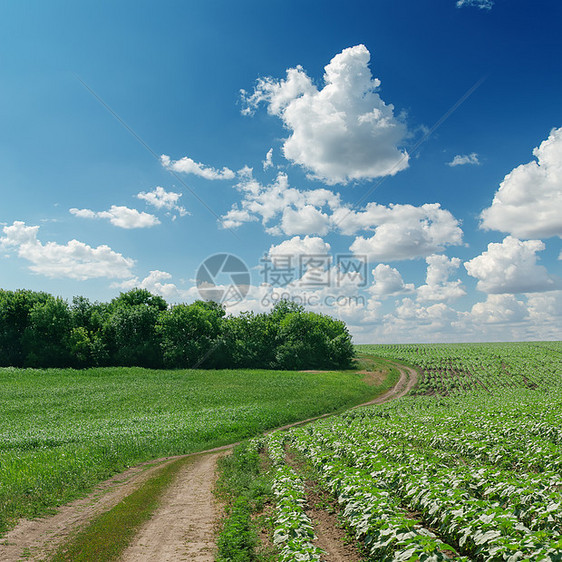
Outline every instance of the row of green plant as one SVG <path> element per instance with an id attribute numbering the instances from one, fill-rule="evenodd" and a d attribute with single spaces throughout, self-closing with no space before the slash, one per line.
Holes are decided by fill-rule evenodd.
<path id="1" fill-rule="evenodd" d="M 285 463 L 284 434 L 274 433 L 267 437 L 267 447 L 268 455 L 273 464 L 273 486 L 276 514 L 274 520 L 273 542 L 280 549 L 279 562 L 292 562 L 296 560 L 307 562 L 320 561 L 323 551 L 312 543 L 316 537 L 312 522 L 306 512 L 306 505 L 307 501 L 303 478 L 293 469 Z"/>
<path id="2" fill-rule="evenodd" d="M 104 479 L 131 466 L 156 458 L 199 451 L 234 442 L 289 423 L 341 409 L 370 399 L 378 390 L 363 382 L 363 376 L 352 371 L 336 373 L 309 373 L 256 370 L 176 370 L 170 371 L 112 367 L 80 370 L 62 369 L 47 370 L 0 368 L 0 530 L 0 534 L 22 516 L 31 517 L 43 514 L 50 508 L 67 502 Z"/>
<path id="3" fill-rule="evenodd" d="M 43 292 L 0 290 L 0 366 L 59 367 L 116 366 L 138 366 L 154 368 L 250 368 L 315 369 L 346 368 L 350 366 L 354 352 L 349 332 L 345 324 L 328 316 L 304 311 L 303 307 L 288 301 L 279 301 L 269 313 L 244 313 L 238 316 L 226 316 L 225 309 L 215 302 L 197 301 L 193 303 L 170 306 L 163 298 L 143 289 L 134 289 L 115 298 L 109 303 L 93 303 L 83 297 L 75 297 L 71 303 Z"/>

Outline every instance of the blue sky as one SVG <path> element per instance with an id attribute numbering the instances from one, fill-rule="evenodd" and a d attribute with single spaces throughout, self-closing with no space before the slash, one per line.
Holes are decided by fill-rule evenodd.
<path id="1" fill-rule="evenodd" d="M 105 301 L 134 286 L 143 286 L 175 302 L 197 299 L 196 275 L 201 262 L 215 253 L 231 253 L 244 260 L 251 272 L 251 284 L 242 302 L 228 302 L 230 312 L 267 310 L 275 299 L 286 294 L 314 309 L 346 320 L 357 342 L 449 341 L 559 339 L 562 310 L 561 253 L 562 221 L 562 5 L 557 1 L 473 0 L 218 2 L 15 2 L 3 5 L 0 16 L 0 287 L 44 290 L 70 299 L 74 294 Z M 285 287 L 264 275 L 264 255 L 274 270 L 286 266 Z M 345 275 L 340 266 L 346 261 L 360 265 L 358 275 Z M 229 276 L 215 280 L 228 286 Z"/>

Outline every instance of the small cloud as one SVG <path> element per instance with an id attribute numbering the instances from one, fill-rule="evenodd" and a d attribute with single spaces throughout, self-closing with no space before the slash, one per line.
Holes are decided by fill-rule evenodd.
<path id="1" fill-rule="evenodd" d="M 148 228 L 160 224 L 159 219 L 153 215 L 123 206 L 118 206 L 112 205 L 109 211 L 96 212 L 89 209 L 82 209 L 72 208 L 68 211 L 77 217 L 89 219 L 107 219 L 115 226 L 126 229 L 143 228 Z"/>
<path id="2" fill-rule="evenodd" d="M 344 234 L 352 234 L 358 230 L 370 231 L 372 235 L 367 237 L 357 236 L 349 248 L 353 253 L 367 255 L 371 260 L 391 261 L 415 259 L 444 251 L 446 246 L 462 244 L 463 233 L 459 222 L 449 211 L 442 209 L 439 203 L 425 204 L 419 207 L 408 205 L 392 204 L 388 207 L 371 202 L 362 211 L 351 211 L 343 208 L 338 225 Z"/>
<path id="3" fill-rule="evenodd" d="M 265 160 L 263 162 L 263 169 L 264 171 L 272 167 L 273 167 L 272 156 L 273 152 L 273 148 L 269 148 L 271 149 L 267 152 Z"/>
<path id="4" fill-rule="evenodd" d="M 153 270 L 145 278 L 141 280 L 137 277 L 133 277 L 122 282 L 113 283 L 110 287 L 126 290 L 137 288 L 145 289 L 154 294 L 160 295 L 166 299 L 175 301 L 184 299 L 190 297 L 189 292 L 178 288 L 176 284 L 168 282 L 172 279 L 172 275 L 166 272 L 158 270 Z"/>
<path id="5" fill-rule="evenodd" d="M 436 255 L 427 256 L 426 261 L 427 265 L 426 284 L 417 288 L 417 301 L 433 301 L 440 302 L 451 301 L 460 298 L 466 294 L 460 279 L 452 281 L 448 278 L 459 268 L 461 262 L 459 258 L 453 258 L 449 259 L 446 255 Z"/>
<path id="6" fill-rule="evenodd" d="M 477 289 L 490 294 L 517 293 L 531 293 L 555 290 L 559 288 L 560 282 L 548 274 L 545 267 L 537 263 L 537 253 L 545 249 L 544 243 L 539 240 L 522 241 L 508 235 L 501 243 L 490 243 L 487 250 L 464 264 L 468 274 L 478 280 Z"/>
<path id="7" fill-rule="evenodd" d="M 453 167 L 463 165 L 479 165 L 480 163 L 477 153 L 472 153 L 469 155 L 456 155 L 451 162 L 446 163 L 448 166 Z"/>
<path id="8" fill-rule="evenodd" d="M 190 173 L 204 178 L 210 180 L 227 180 L 235 178 L 235 173 L 227 167 L 223 167 L 221 171 L 214 168 L 203 165 L 186 156 L 180 159 L 181 160 L 172 161 L 169 156 L 163 154 L 160 159 L 163 166 L 167 169 L 175 172 Z"/>
<path id="9" fill-rule="evenodd" d="M 475 7 L 481 9 L 487 10 L 491 10 L 494 4 L 494 0 L 457 0 L 456 4 L 457 8 L 466 7 Z"/>
<path id="10" fill-rule="evenodd" d="M 159 210 L 165 209 L 171 213 L 175 211 L 182 217 L 190 213 L 182 206 L 178 205 L 178 202 L 182 195 L 182 193 L 168 192 L 161 186 L 157 186 L 152 192 L 139 192 L 136 197 L 147 202 L 146 203 L 154 207 Z"/>
<path id="11" fill-rule="evenodd" d="M 414 284 L 405 284 L 398 270 L 387 265 L 381 263 L 372 271 L 374 280 L 373 285 L 369 288 L 369 292 L 376 297 L 381 298 L 386 298 L 390 296 L 394 296 L 405 293 L 410 293 L 414 291 Z"/>

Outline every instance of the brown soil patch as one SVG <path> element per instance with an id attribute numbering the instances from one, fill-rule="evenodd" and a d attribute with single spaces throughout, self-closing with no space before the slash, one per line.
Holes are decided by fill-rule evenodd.
<path id="1" fill-rule="evenodd" d="M 331 509 L 329 512 L 324 508 L 315 506 L 324 506 L 329 500 L 323 495 L 313 491 L 309 491 L 308 496 L 308 502 L 311 507 L 307 510 L 307 514 L 313 522 L 316 535 L 315 545 L 323 550 L 322 562 L 360 562 L 364 559 L 361 554 L 356 542 L 350 538 L 344 528 L 340 526 L 333 502 L 331 504 Z"/>
<path id="2" fill-rule="evenodd" d="M 391 400 L 399 398 L 410 392 L 417 383 L 418 379 L 418 372 L 412 368 L 394 363 L 392 364 L 400 371 L 400 377 L 396 385 L 380 396 L 366 403 L 353 407 L 353 408 L 384 403 Z"/>
<path id="3" fill-rule="evenodd" d="M 154 515 L 140 530 L 135 539 L 122 556 L 121 562 L 177 562 L 182 561 L 205 562 L 213 562 L 215 551 L 215 524 L 219 509 L 214 498 L 213 491 L 216 480 L 216 461 L 223 453 L 197 456 L 183 468 L 160 500 L 160 505 Z"/>
<path id="4" fill-rule="evenodd" d="M 337 501 L 327 491 L 322 489 L 317 482 L 307 479 L 305 483 L 307 506 L 306 513 L 313 523 L 316 536 L 313 544 L 324 551 L 322 555 L 322 562 L 360 562 L 364 560 L 357 541 L 350 537 L 338 519 L 338 515 L 341 510 Z M 304 469 L 305 463 L 286 446 L 286 462 L 296 470 L 300 472 Z"/>
<path id="5" fill-rule="evenodd" d="M 363 371 L 359 371 L 356 373 L 363 375 L 363 382 L 370 386 L 378 386 L 384 382 L 386 375 L 383 371 L 369 371 L 365 370 Z"/>

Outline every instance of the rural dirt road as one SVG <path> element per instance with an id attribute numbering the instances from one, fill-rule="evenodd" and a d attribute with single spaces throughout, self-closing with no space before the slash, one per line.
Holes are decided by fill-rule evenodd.
<path id="1" fill-rule="evenodd" d="M 159 507 L 153 516 L 140 530 L 137 536 L 121 558 L 121 562 L 177 562 L 182 561 L 213 562 L 215 546 L 215 527 L 219 510 L 212 493 L 216 479 L 216 465 L 218 458 L 232 448 L 234 444 L 204 452 L 180 457 L 170 457 L 142 464 L 113 477 L 100 485 L 87 497 L 62 506 L 55 515 L 39 519 L 20 521 L 16 527 L 0 540 L 0 561 L 5 562 L 36 561 L 45 560 L 78 529 L 84 526 L 96 516 L 112 508 L 147 481 L 160 467 L 177 459 L 192 456 L 193 460 L 184 466 L 173 483 L 161 499 Z M 412 368 L 395 364 L 401 373 L 397 384 L 378 398 L 355 407 L 379 404 L 404 396 L 417 383 L 417 372 Z M 278 428 L 275 432 L 331 415 L 327 414 Z"/>
<path id="2" fill-rule="evenodd" d="M 184 466 L 175 480 L 160 500 L 160 506 L 149 521 L 144 525 L 132 543 L 121 558 L 122 562 L 177 562 L 181 561 L 210 562 L 214 561 L 214 527 L 220 512 L 213 494 L 216 477 L 216 462 L 224 452 L 195 456 L 193 461 Z"/>

